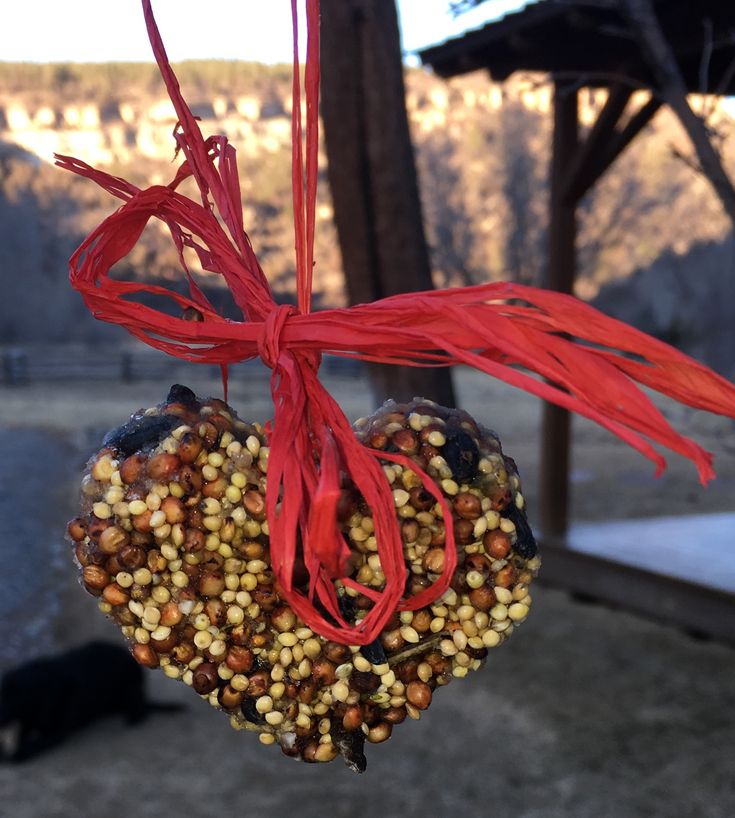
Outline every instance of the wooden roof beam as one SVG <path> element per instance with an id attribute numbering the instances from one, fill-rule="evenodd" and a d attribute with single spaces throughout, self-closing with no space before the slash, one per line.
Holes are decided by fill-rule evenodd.
<path id="1" fill-rule="evenodd" d="M 569 186 L 565 194 L 573 200 L 578 202 L 597 182 L 623 151 L 652 119 L 660 108 L 662 103 L 656 96 L 652 96 L 629 120 L 622 129 L 616 129 L 613 134 L 597 156 L 593 156 L 583 175 L 579 175 Z"/>
<path id="2" fill-rule="evenodd" d="M 599 155 L 604 152 L 610 140 L 616 132 L 616 127 L 625 110 L 633 92 L 632 87 L 617 83 L 611 87 L 608 97 L 593 126 L 566 172 L 561 194 L 563 201 L 572 204 L 577 202 L 580 197 L 579 190 L 586 191 L 595 182 L 591 172 L 598 160 Z"/>

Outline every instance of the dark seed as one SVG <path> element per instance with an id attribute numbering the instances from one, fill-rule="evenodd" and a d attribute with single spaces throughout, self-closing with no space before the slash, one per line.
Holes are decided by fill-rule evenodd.
<path id="1" fill-rule="evenodd" d="M 244 717 L 248 722 L 256 724 L 261 724 L 265 722 L 265 716 L 256 710 L 256 699 L 247 696 L 243 701 L 240 708 Z"/>
<path id="2" fill-rule="evenodd" d="M 405 429 L 399 429 L 394 434 L 392 438 L 392 444 L 391 448 L 393 447 L 405 454 L 415 454 L 418 449 L 418 441 L 415 434 L 411 430 Z"/>
<path id="3" fill-rule="evenodd" d="M 420 664 L 420 660 L 415 658 L 409 658 L 393 667 L 396 677 L 406 685 L 415 680 L 418 679 L 418 665 Z"/>
<path id="4" fill-rule="evenodd" d="M 246 693 L 254 699 L 264 696 L 270 684 L 270 677 L 266 670 L 260 670 L 253 673 L 249 676 L 249 683 Z"/>
<path id="5" fill-rule="evenodd" d="M 323 653 L 328 659 L 336 664 L 340 664 L 346 661 L 350 656 L 350 652 L 349 647 L 330 641 L 323 646 Z"/>
<path id="6" fill-rule="evenodd" d="M 517 541 L 514 547 L 516 552 L 525 559 L 530 559 L 534 557 L 538 550 L 538 546 L 532 531 L 522 510 L 518 509 L 514 503 L 512 503 L 507 513 L 508 518 L 515 524 L 517 537 Z"/>
<path id="7" fill-rule="evenodd" d="M 198 408 L 198 401 L 194 392 L 187 387 L 179 384 L 174 384 L 170 389 L 166 399 L 166 403 L 180 403 L 187 407 Z"/>
<path id="8" fill-rule="evenodd" d="M 127 568 L 134 570 L 143 566 L 146 562 L 146 552 L 140 547 L 128 544 L 122 547 L 118 556 L 119 561 Z"/>
<path id="9" fill-rule="evenodd" d="M 382 664 L 388 661 L 379 636 L 373 642 L 362 647 L 361 651 L 364 657 L 372 664 Z M 338 599 L 341 613 L 344 618 L 349 621 L 353 621 L 355 616 L 355 611 L 357 607 L 355 599 L 346 595 L 340 595 Z"/>
<path id="10" fill-rule="evenodd" d="M 321 686 L 325 686 L 333 684 L 335 680 L 335 674 L 336 666 L 323 656 L 319 656 L 313 661 L 312 668 L 312 677 L 315 682 Z"/>
<path id="11" fill-rule="evenodd" d="M 380 685 L 380 678 L 376 675 L 370 672 L 353 671 L 349 679 L 349 684 L 352 689 L 361 693 L 374 693 Z"/>
<path id="12" fill-rule="evenodd" d="M 313 741 L 306 743 L 303 747 L 301 756 L 303 761 L 307 763 L 317 763 L 316 755 L 316 751 L 319 746 L 317 742 Z"/>
<path id="13" fill-rule="evenodd" d="M 280 747 L 282 752 L 285 756 L 293 758 L 298 758 L 300 754 L 300 749 L 298 743 L 291 743 L 281 742 Z"/>
<path id="14" fill-rule="evenodd" d="M 362 730 L 358 729 L 353 731 L 344 731 L 337 726 L 332 728 L 335 735 L 335 742 L 338 749 L 348 768 L 354 772 L 361 773 L 366 771 L 367 761 L 364 751 L 365 736 Z"/>
<path id="15" fill-rule="evenodd" d="M 354 598 L 343 593 L 338 593 L 338 603 L 342 617 L 349 622 L 353 622 L 356 612 L 356 608 Z"/>
<path id="16" fill-rule="evenodd" d="M 202 663 L 194 670 L 192 685 L 195 691 L 201 695 L 207 694 L 214 690 L 218 684 L 218 677 L 216 665 L 209 663 Z"/>
<path id="17" fill-rule="evenodd" d="M 467 481 L 476 475 L 479 459 L 479 453 L 476 445 L 472 437 L 461 429 L 454 429 L 447 432 L 446 441 L 441 451 L 442 455 L 446 461 L 456 481 Z"/>
<path id="18" fill-rule="evenodd" d="M 380 720 L 382 711 L 376 704 L 371 701 L 363 701 L 361 706 L 363 713 L 363 722 L 369 727 L 376 725 Z"/>
<path id="19" fill-rule="evenodd" d="M 383 720 L 391 724 L 397 724 L 401 723 L 405 720 L 407 713 L 406 708 L 402 706 L 400 707 L 391 707 L 383 711 L 382 714 Z"/>
<path id="20" fill-rule="evenodd" d="M 474 526 L 472 520 L 462 519 L 456 519 L 454 523 L 454 532 L 456 544 L 465 545 L 471 543 L 474 538 Z"/>
<path id="21" fill-rule="evenodd" d="M 365 659 L 373 664 L 379 665 L 387 662 L 387 658 L 379 637 L 375 641 L 361 648 L 361 652 Z"/>
<path id="22" fill-rule="evenodd" d="M 136 417 L 124 425 L 108 432 L 103 441 L 103 446 L 115 447 L 122 456 L 127 456 L 146 447 L 155 445 L 180 423 L 180 418 L 167 415 L 145 415 L 140 417 Z"/>
<path id="23" fill-rule="evenodd" d="M 409 493 L 411 505 L 418 510 L 427 510 L 431 508 L 436 501 L 432 494 L 426 490 L 423 486 L 418 486 L 411 489 Z"/>

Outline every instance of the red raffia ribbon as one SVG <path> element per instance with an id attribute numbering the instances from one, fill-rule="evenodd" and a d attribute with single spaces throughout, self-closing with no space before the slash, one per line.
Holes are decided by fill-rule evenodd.
<path id="1" fill-rule="evenodd" d="M 96 318 L 121 325 L 145 343 L 185 360 L 226 365 L 259 356 L 272 371 L 271 387 L 274 404 L 266 501 L 273 569 L 284 595 L 297 614 L 318 633 L 347 645 L 373 642 L 395 610 L 419 609 L 446 591 L 457 560 L 452 524 L 446 524 L 445 571 L 432 586 L 414 597 L 404 598 L 406 572 L 392 495 L 379 461 L 397 462 L 415 471 L 436 498 L 448 523 L 452 512 L 431 478 L 406 457 L 370 449 L 359 443 L 341 409 L 317 379 L 321 352 L 381 363 L 420 366 L 467 365 L 601 424 L 654 462 L 660 474 L 666 463 L 648 438 L 694 461 L 703 484 L 714 476 L 711 455 L 673 429 L 636 382 L 686 404 L 731 417 L 735 416 L 735 387 L 717 374 L 667 345 L 601 313 L 570 296 L 509 283 L 492 283 L 471 287 L 400 295 L 353 307 L 310 313 L 317 171 L 319 65 L 319 0 L 306 0 L 308 36 L 305 76 L 306 122 L 306 158 L 302 152 L 301 94 L 298 58 L 296 0 L 291 0 L 294 25 L 293 133 L 293 190 L 298 308 L 277 305 L 244 228 L 235 151 L 224 136 L 203 137 L 171 69 L 148 0 L 142 2 L 153 51 L 179 120 L 174 139 L 184 158 L 171 184 L 142 189 L 72 158 L 57 155 L 57 165 L 93 180 L 125 203 L 93 231 L 70 259 L 70 280 Z M 342 474 L 350 477 L 372 510 L 379 553 L 386 580 L 383 591 L 367 588 L 345 575 L 349 548 L 335 518 Z M 159 286 L 109 278 L 110 268 L 130 252 L 150 218 L 161 219 L 169 229 L 190 287 L 188 297 Z M 184 258 L 185 247 L 195 251 L 204 270 L 222 275 L 245 319 L 239 323 L 219 316 L 192 278 Z M 334 580 L 367 596 L 375 603 L 363 620 L 353 625 L 341 615 Z M 181 307 L 198 309 L 204 320 L 190 322 L 128 299 L 144 292 L 169 298 Z M 308 595 L 294 587 L 292 574 L 299 541 L 310 579 Z M 177 193 L 177 185 L 191 175 L 199 187 L 201 204 Z M 527 375 L 521 369 L 536 373 L 552 383 Z"/>

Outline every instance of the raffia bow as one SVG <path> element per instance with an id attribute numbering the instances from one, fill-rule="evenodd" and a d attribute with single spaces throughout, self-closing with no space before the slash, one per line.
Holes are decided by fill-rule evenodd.
<path id="1" fill-rule="evenodd" d="M 296 0 L 291 0 L 294 23 L 293 170 L 297 308 L 277 305 L 244 228 L 235 151 L 224 136 L 204 138 L 179 89 L 154 20 L 149 0 L 143 0 L 144 15 L 156 60 L 180 121 L 174 138 L 184 158 L 171 184 L 143 189 L 67 156 L 57 156 L 57 165 L 93 180 L 125 203 L 90 234 L 70 260 L 70 280 L 96 318 L 121 325 L 143 342 L 184 360 L 221 364 L 226 383 L 226 365 L 259 356 L 272 370 L 271 388 L 274 403 L 266 502 L 273 570 L 288 602 L 305 622 L 324 636 L 346 644 L 366 644 L 374 640 L 396 609 L 419 609 L 446 591 L 457 561 L 451 524 L 446 526 L 445 571 L 433 585 L 410 599 L 404 598 L 406 572 L 392 495 L 379 460 L 389 460 L 413 469 L 436 499 L 447 521 L 452 510 L 430 477 L 404 456 L 368 449 L 357 441 L 344 414 L 317 378 L 322 352 L 374 362 L 418 366 L 468 365 L 601 424 L 654 462 L 660 474 L 666 463 L 649 441 L 656 442 L 694 461 L 703 484 L 714 476 L 711 454 L 675 431 L 637 384 L 642 384 L 690 406 L 733 417 L 735 413 L 735 387 L 717 374 L 667 345 L 601 313 L 570 296 L 509 283 L 400 295 L 348 308 L 310 312 L 316 194 L 319 67 L 318 48 L 318 0 L 306 0 L 308 43 L 305 73 L 305 158 L 303 153 Z M 386 586 L 380 591 L 359 585 L 345 573 L 349 549 L 335 518 L 342 476 L 349 476 L 370 507 Z M 188 297 L 159 286 L 109 278 L 110 269 L 131 251 L 151 217 L 160 219 L 169 229 L 190 288 Z M 192 277 L 183 254 L 186 247 L 195 252 L 204 270 L 222 275 L 244 317 L 233 322 L 218 315 Z M 375 605 L 356 625 L 341 617 L 334 580 L 367 595 Z M 141 293 L 163 296 L 200 313 L 202 321 L 190 322 L 129 299 Z M 296 555 L 302 556 L 310 578 L 308 594 L 292 583 Z M 176 187 L 191 175 L 199 187 L 201 204 L 179 193 Z"/>

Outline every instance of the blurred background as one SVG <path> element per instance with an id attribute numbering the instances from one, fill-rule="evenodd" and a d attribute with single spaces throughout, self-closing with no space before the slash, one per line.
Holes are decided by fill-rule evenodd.
<path id="1" fill-rule="evenodd" d="M 730 816 L 735 813 L 731 681 L 735 666 L 735 427 L 732 422 L 656 400 L 671 422 L 716 454 L 717 481 L 702 489 L 692 465 L 673 456 L 665 476 L 655 480 L 649 463 L 588 421 L 573 419 L 570 433 L 534 399 L 468 370 L 424 381 L 326 357 L 323 379 L 351 419 L 406 390 L 457 403 L 496 431 L 519 467 L 533 520 L 547 536 L 548 578 L 534 595 L 535 612 L 508 646 L 489 657 L 487 669 L 442 693 L 421 722 L 403 726 L 386 745 L 370 748 L 368 772 L 361 779 L 337 765 L 301 767 L 239 732 L 182 686 L 146 671 L 154 698 L 187 704 L 187 713 L 155 716 L 133 729 L 111 718 L 21 768 L 0 763 L 0 788 L 17 816 L 65 816 L 134 811 L 143 817 L 186 809 L 192 816 L 267 810 L 358 816 L 493 814 L 497 816 Z M 728 2 L 702 2 L 692 24 L 677 3 L 540 1 L 521 11 L 521 2 L 427 0 L 323 0 L 323 140 L 317 217 L 315 306 L 339 306 L 400 291 L 507 279 L 566 290 L 686 351 L 731 378 L 735 375 L 734 284 L 735 138 L 730 91 L 735 73 L 735 15 Z M 172 382 L 186 383 L 201 395 L 221 395 L 218 370 L 171 360 L 91 317 L 67 282 L 66 261 L 83 237 L 117 206 L 107 193 L 52 166 L 54 152 L 74 156 L 142 186 L 172 179 L 175 115 L 148 52 L 139 4 L 75 3 L 37 3 L 4 10 L 0 51 L 0 528 L 6 565 L 0 593 L 0 669 L 98 637 L 122 642 L 79 586 L 63 528 L 75 509 L 80 473 L 106 432 L 137 409 L 160 403 Z M 185 0 L 155 4 L 155 12 L 186 97 L 205 134 L 225 133 L 238 150 L 246 228 L 279 301 L 295 299 L 290 171 L 290 14 L 287 0 L 219 4 L 217 16 Z M 161 226 L 153 223 L 115 274 L 182 287 L 175 251 Z M 267 370 L 253 362 L 232 367 L 229 397 L 242 418 L 264 420 L 271 416 Z M 237 318 L 221 281 L 195 267 L 196 278 L 218 309 Z M 682 87 L 656 69 L 656 31 L 674 56 Z M 572 262 L 558 252 L 559 223 L 572 210 Z M 585 187 L 578 196 L 560 196 L 560 164 Z M 575 140 L 562 139 L 561 115 L 574 99 Z M 637 25 L 652 8 L 659 28 Z"/>

